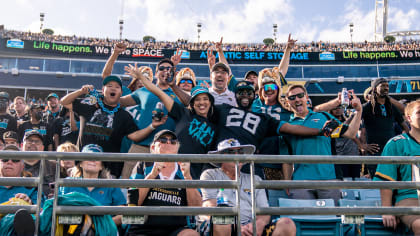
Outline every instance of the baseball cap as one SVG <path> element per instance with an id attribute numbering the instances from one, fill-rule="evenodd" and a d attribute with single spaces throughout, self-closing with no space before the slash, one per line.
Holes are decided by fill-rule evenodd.
<path id="1" fill-rule="evenodd" d="M 254 87 L 252 83 L 248 81 L 241 81 L 237 83 L 235 87 L 235 93 L 239 91 L 239 90 L 243 90 L 246 89 L 254 91 Z"/>
<path id="2" fill-rule="evenodd" d="M 105 85 L 111 81 L 115 81 L 116 82 L 122 87 L 122 83 L 121 79 L 117 76 L 107 76 L 103 81 L 103 85 Z"/>
<path id="3" fill-rule="evenodd" d="M 384 78 L 378 78 L 376 79 L 371 81 L 371 86 L 374 90 L 379 84 L 388 82 L 388 80 Z"/>
<path id="4" fill-rule="evenodd" d="M 195 97 L 199 95 L 200 94 L 204 94 L 202 93 L 208 94 L 210 100 L 213 105 L 214 103 L 214 97 L 210 93 L 208 89 L 209 88 L 198 86 L 192 88 L 191 93 L 190 104 L 194 101 Z"/>
<path id="5" fill-rule="evenodd" d="M 236 149 L 241 148 L 244 152 L 244 154 L 253 154 L 255 151 L 255 146 L 250 144 L 246 145 L 241 145 L 237 139 L 229 138 L 231 139 L 227 139 L 220 142 L 219 143 L 217 147 L 217 150 L 213 151 L 209 151 L 208 154 L 217 154 L 229 149 Z"/>
<path id="6" fill-rule="evenodd" d="M 20 149 L 15 145 L 8 145 L 4 147 L 3 151 L 20 151 Z"/>
<path id="7" fill-rule="evenodd" d="M 35 130 L 31 130 L 26 132 L 25 132 L 23 141 L 24 141 L 30 137 L 31 136 L 35 135 L 38 136 L 43 142 L 43 137 L 41 133 L 39 131 Z"/>
<path id="8" fill-rule="evenodd" d="M 161 136 L 166 135 L 170 135 L 173 137 L 171 138 L 177 139 L 177 137 L 175 133 L 174 132 L 167 129 L 163 129 L 165 130 L 162 130 L 156 133 L 153 139 L 153 142 L 151 143 L 155 143 Z"/>
<path id="9" fill-rule="evenodd" d="M 12 131 L 8 131 L 4 133 L 3 136 L 3 140 L 8 139 L 13 139 L 18 140 L 18 137 L 16 132 Z"/>
<path id="10" fill-rule="evenodd" d="M 215 64 L 214 64 L 211 70 L 211 72 L 215 71 L 217 68 L 221 68 L 225 71 L 229 73 L 229 69 L 226 64 L 222 63 L 223 62 L 219 62 Z"/>
<path id="11" fill-rule="evenodd" d="M 246 73 L 244 77 L 245 78 L 246 78 L 250 75 L 253 74 L 257 76 L 258 76 L 258 73 L 255 71 L 251 70 L 247 72 Z"/>
<path id="12" fill-rule="evenodd" d="M 6 92 L 0 92 L 0 98 L 7 99 L 9 99 L 9 94 Z"/>
<path id="13" fill-rule="evenodd" d="M 89 153 L 102 152 L 103 152 L 103 148 L 99 145 L 95 144 L 88 144 L 83 147 L 81 152 Z"/>
<path id="14" fill-rule="evenodd" d="M 55 93 L 52 93 L 48 94 L 48 96 L 46 98 L 47 101 L 50 97 L 53 97 L 58 99 L 60 97 Z"/>

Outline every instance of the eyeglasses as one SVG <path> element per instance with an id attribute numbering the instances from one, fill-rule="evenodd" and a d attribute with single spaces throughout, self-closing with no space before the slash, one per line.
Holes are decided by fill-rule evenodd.
<path id="1" fill-rule="evenodd" d="M 193 84 L 192 80 L 186 79 L 181 79 L 180 81 L 181 85 L 183 83 Z"/>
<path id="2" fill-rule="evenodd" d="M 158 69 L 159 71 L 170 70 L 173 68 L 170 66 L 167 67 L 163 66 L 159 66 Z"/>
<path id="3" fill-rule="evenodd" d="M 264 91 L 273 90 L 277 90 L 278 88 L 279 87 L 275 84 L 265 84 L 264 87 Z"/>
<path id="4" fill-rule="evenodd" d="M 177 144 L 178 140 L 177 142 L 177 139 L 165 138 L 166 137 L 162 137 L 158 138 L 158 141 L 161 143 L 168 143 L 169 140 L 170 144 Z"/>
<path id="5" fill-rule="evenodd" d="M 244 150 L 241 148 L 239 149 L 227 149 L 222 151 L 221 154 L 244 154 Z"/>
<path id="6" fill-rule="evenodd" d="M 255 93 L 253 91 L 249 90 L 242 90 L 238 92 L 238 95 L 243 96 L 251 96 Z"/>
<path id="7" fill-rule="evenodd" d="M 300 94 L 296 94 L 294 95 L 288 96 L 288 100 L 294 100 L 297 98 L 295 97 L 302 98 L 305 96 L 305 93 L 298 93 Z"/>
<path id="8" fill-rule="evenodd" d="M 36 139 L 26 139 L 25 141 L 26 143 L 39 145 L 42 144 L 42 140 Z"/>
<path id="9" fill-rule="evenodd" d="M 2 159 L 1 161 L 4 163 L 6 163 L 10 160 L 14 163 L 17 163 L 21 161 L 16 159 L 11 160 L 13 159 Z"/>

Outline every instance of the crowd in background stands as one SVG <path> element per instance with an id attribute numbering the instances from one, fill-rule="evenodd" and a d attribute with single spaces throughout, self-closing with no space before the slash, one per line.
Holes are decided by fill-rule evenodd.
<path id="1" fill-rule="evenodd" d="M 410 40 L 391 43 L 381 42 L 370 42 L 366 41 L 362 42 L 330 42 L 322 41 L 302 42 L 296 43 L 292 50 L 294 52 L 321 52 L 326 51 L 330 52 L 351 51 L 381 51 L 404 50 L 418 50 L 420 47 L 420 40 Z M 49 42 L 75 44 L 78 45 L 101 46 L 106 46 L 111 47 L 121 40 L 116 39 L 87 37 L 75 36 L 49 35 L 40 33 L 30 32 L 24 32 L 12 30 L 4 30 L 0 32 L 0 36 L 4 38 L 15 38 L 23 40 L 36 40 Z M 176 41 L 156 41 L 144 42 L 140 40 L 126 40 L 125 41 L 129 48 L 169 49 L 198 50 L 206 50 L 211 46 L 216 45 L 213 41 L 189 42 L 183 38 Z M 287 43 L 276 43 L 272 45 L 266 45 L 262 43 L 225 43 L 222 48 L 226 51 L 284 51 L 286 47 Z"/>

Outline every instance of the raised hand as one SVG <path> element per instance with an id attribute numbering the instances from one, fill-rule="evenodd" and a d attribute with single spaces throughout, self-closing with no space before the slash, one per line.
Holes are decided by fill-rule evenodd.
<path id="1" fill-rule="evenodd" d="M 159 175 L 159 173 L 163 170 L 161 169 L 165 168 L 165 163 L 163 162 L 154 162 L 153 168 L 151 172 L 151 174 L 155 176 Z"/>
<path id="2" fill-rule="evenodd" d="M 286 47 L 286 49 L 292 49 L 294 47 L 295 43 L 297 40 L 292 39 L 291 37 L 291 33 L 289 33 L 288 39 Z"/>
<path id="3" fill-rule="evenodd" d="M 351 105 L 356 111 L 361 112 L 362 112 L 362 107 L 360 99 L 355 95 L 354 90 L 350 90 L 348 91 L 350 96 L 352 97 L 351 101 Z"/>
<path id="4" fill-rule="evenodd" d="M 176 66 L 180 63 L 182 54 L 183 52 L 178 48 L 176 52 L 176 54 L 171 57 L 171 61 L 173 62 L 174 66 Z"/>
<path id="5" fill-rule="evenodd" d="M 158 121 L 154 119 L 152 119 L 152 125 L 155 129 L 156 128 L 166 123 L 167 119 L 168 119 L 168 115 L 163 116 L 159 121 Z"/>
<path id="6" fill-rule="evenodd" d="M 119 42 L 115 44 L 114 47 L 114 53 L 115 53 L 119 54 L 125 51 L 127 47 L 127 44 L 123 42 Z"/>
<path id="7" fill-rule="evenodd" d="M 144 77 L 140 71 L 140 67 L 139 69 L 136 62 L 134 66 L 130 64 L 129 65 L 124 67 L 125 74 L 137 79 L 142 79 L 142 77 Z"/>
<path id="8" fill-rule="evenodd" d="M 221 52 L 223 52 L 223 38 L 222 36 L 220 42 L 217 42 L 215 46 L 217 51 L 220 53 Z"/>
<path id="9" fill-rule="evenodd" d="M 87 94 L 94 89 L 94 86 L 92 85 L 83 85 L 81 89 L 79 90 L 83 93 L 81 94 Z"/>
<path id="10" fill-rule="evenodd" d="M 215 63 L 216 65 L 216 57 L 213 53 L 213 51 L 210 47 L 207 51 L 207 57 L 208 63 L 210 68 L 212 68 Z"/>

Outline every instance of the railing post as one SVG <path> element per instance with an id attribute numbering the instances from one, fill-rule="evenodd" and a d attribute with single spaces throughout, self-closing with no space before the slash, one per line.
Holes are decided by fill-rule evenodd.
<path id="1" fill-rule="evenodd" d="M 250 165 L 251 183 L 251 199 L 252 207 L 251 211 L 252 215 L 253 235 L 254 236 L 258 235 L 256 233 L 257 226 L 256 228 L 256 210 L 255 191 L 255 166 L 253 160 Z"/>
<path id="2" fill-rule="evenodd" d="M 36 214 L 35 231 L 35 236 L 37 236 L 38 235 L 40 220 L 41 205 L 43 190 L 44 173 L 45 169 L 45 158 L 43 157 L 41 157 L 40 162 L 40 169 L 38 179 L 38 183 L 37 202 Z"/>
<path id="3" fill-rule="evenodd" d="M 56 211 L 58 203 L 58 192 L 59 188 L 60 172 L 60 158 L 57 158 L 56 167 L 55 183 L 54 192 L 54 196 L 52 214 L 51 234 L 51 236 L 53 236 L 55 235 L 56 227 Z"/>
<path id="4" fill-rule="evenodd" d="M 236 205 L 238 212 L 236 220 L 237 218 L 237 235 L 240 236 L 241 236 L 241 225 L 240 208 L 240 188 L 241 190 L 240 181 L 240 174 L 239 161 L 236 161 L 235 164 L 235 168 L 236 176 L 235 174 L 236 180 L 236 201 L 237 205 Z"/>

